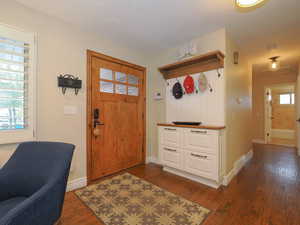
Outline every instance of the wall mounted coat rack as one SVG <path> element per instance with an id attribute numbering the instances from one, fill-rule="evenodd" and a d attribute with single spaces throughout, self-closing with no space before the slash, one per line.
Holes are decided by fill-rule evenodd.
<path id="1" fill-rule="evenodd" d="M 75 95 L 77 95 L 79 91 L 82 87 L 82 81 L 78 79 L 80 78 L 73 75 L 67 74 L 64 75 L 59 75 L 58 78 L 58 87 L 61 87 L 62 89 L 62 93 L 65 94 L 67 88 L 73 88 L 75 91 Z"/>
<path id="2" fill-rule="evenodd" d="M 225 55 L 220 51 L 215 51 L 200 55 L 187 59 L 174 63 L 157 68 L 159 69 L 159 70 L 163 75 L 166 80 L 179 77 L 184 76 L 187 74 L 191 74 L 213 70 L 224 68 L 224 59 Z M 218 74 L 220 74 L 219 72 L 218 70 Z"/>

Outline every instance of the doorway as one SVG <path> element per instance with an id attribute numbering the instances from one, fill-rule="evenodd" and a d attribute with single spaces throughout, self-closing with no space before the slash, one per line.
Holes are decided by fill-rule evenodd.
<path id="1" fill-rule="evenodd" d="M 145 162 L 145 86 L 146 68 L 92 51 L 87 50 L 87 71 L 88 75 L 87 86 L 87 164 L 88 183 L 99 178 L 140 164 Z"/>
<path id="2" fill-rule="evenodd" d="M 289 84 L 281 84 L 265 87 L 265 142 L 269 144 L 282 145 L 286 146 L 295 147 L 296 145 L 296 109 L 295 104 L 296 100 L 295 89 L 295 83 Z"/>

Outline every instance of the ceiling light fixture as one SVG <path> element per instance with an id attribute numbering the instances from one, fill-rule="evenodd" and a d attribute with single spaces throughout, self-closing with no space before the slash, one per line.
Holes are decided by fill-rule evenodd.
<path id="1" fill-rule="evenodd" d="M 244 8 L 248 8 L 256 6 L 260 4 L 266 0 L 234 0 L 236 1 L 236 5 L 239 7 Z"/>
<path id="2" fill-rule="evenodd" d="M 281 56 L 276 56 L 269 58 L 271 60 L 270 64 L 270 68 L 272 71 L 276 71 L 279 70 L 280 64 L 279 66 L 278 58 Z"/>

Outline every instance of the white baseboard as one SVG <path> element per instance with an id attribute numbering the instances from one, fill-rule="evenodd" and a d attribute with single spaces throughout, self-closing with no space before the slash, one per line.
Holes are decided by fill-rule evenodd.
<path id="1" fill-rule="evenodd" d="M 151 156 L 150 156 L 146 158 L 146 164 L 151 163 L 160 164 L 158 158 Z"/>
<path id="2" fill-rule="evenodd" d="M 225 176 L 224 175 L 223 181 L 223 185 L 225 186 L 229 185 L 229 184 L 231 181 L 240 171 L 245 165 L 253 156 L 253 150 L 250 150 L 250 151 L 238 159 L 234 164 L 234 168 Z"/>
<path id="3" fill-rule="evenodd" d="M 87 177 L 81 177 L 83 178 L 79 178 L 68 182 L 67 187 L 67 192 L 71 191 L 87 186 Z"/>
<path id="4" fill-rule="evenodd" d="M 263 139 L 254 139 L 253 138 L 252 143 L 262 144 L 265 144 L 265 140 Z"/>
<path id="5" fill-rule="evenodd" d="M 212 180 L 208 179 L 198 176 L 188 173 L 184 171 L 183 171 L 173 168 L 165 166 L 163 168 L 164 171 L 175 174 L 176 175 L 198 182 L 213 188 L 218 189 L 220 185 L 220 184 Z"/>

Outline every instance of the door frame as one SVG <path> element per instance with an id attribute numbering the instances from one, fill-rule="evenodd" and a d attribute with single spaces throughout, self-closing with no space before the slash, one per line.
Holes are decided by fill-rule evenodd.
<path id="1" fill-rule="evenodd" d="M 143 85 L 141 93 L 143 101 L 143 133 L 142 152 L 143 152 L 142 159 L 142 163 L 145 164 L 146 158 L 146 68 L 135 64 L 100 53 L 91 50 L 87 50 L 87 82 L 86 89 L 87 93 L 86 114 L 86 135 L 87 139 L 86 146 L 87 157 L 86 161 L 87 177 L 87 184 L 91 184 L 92 158 L 92 139 L 93 137 L 92 132 L 93 116 L 92 111 L 93 113 L 92 104 L 92 58 L 94 57 L 111 62 L 120 64 L 139 70 L 143 72 Z"/>
<path id="2" fill-rule="evenodd" d="M 300 126 L 299 122 L 300 118 L 300 63 L 299 66 L 297 77 L 295 93 L 295 97 L 296 115 L 297 124 L 296 127 L 296 135 L 297 141 L 296 146 L 299 157 L 300 155 Z"/>
<path id="3" fill-rule="evenodd" d="M 296 87 L 296 82 L 289 82 L 287 83 L 272 84 L 270 85 L 264 86 L 264 127 L 265 125 L 264 132 L 264 140 L 265 144 L 268 144 L 268 139 L 271 139 L 272 133 L 272 120 L 270 123 L 266 120 L 268 120 L 266 105 L 267 98 L 266 95 L 267 89 L 270 89 L 282 86 L 292 86 L 294 87 L 295 97 L 295 103 L 294 108 L 295 106 L 295 111 L 297 110 L 296 106 L 297 100 L 296 90 L 297 86 Z M 269 131 L 269 137 L 267 134 Z M 270 118 L 268 119 L 270 120 L 272 119 Z M 270 127 L 267 126 L 270 125 Z M 296 117 L 295 120 L 296 122 Z M 296 129 L 295 132 L 296 134 Z"/>
<path id="4" fill-rule="evenodd" d="M 265 125 L 264 138 L 265 144 L 267 144 L 270 142 L 272 133 L 272 123 L 271 119 L 270 114 L 272 114 L 272 108 L 270 102 L 271 104 L 272 99 L 271 98 L 271 102 L 268 98 L 270 94 L 273 95 L 270 93 L 272 90 L 273 89 L 269 86 L 264 88 L 264 127 Z"/>

